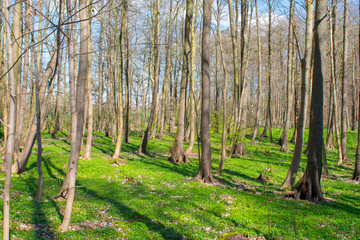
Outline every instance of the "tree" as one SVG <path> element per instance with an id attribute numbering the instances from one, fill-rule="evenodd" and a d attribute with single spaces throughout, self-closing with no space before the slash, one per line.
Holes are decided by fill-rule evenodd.
<path id="1" fill-rule="evenodd" d="M 10 26 L 9 1 L 5 0 L 3 9 L 6 31 L 7 51 L 8 65 L 8 76 L 10 97 L 9 100 L 9 117 L 8 132 L 6 149 L 4 162 L 6 163 L 5 176 L 4 189 L 4 193 L 3 200 L 4 198 L 3 219 L 3 239 L 5 240 L 9 239 L 9 235 L 10 215 L 10 197 L 11 175 L 11 165 L 13 161 L 14 153 L 15 132 L 16 122 L 16 104 L 15 100 L 16 92 L 16 86 L 14 69 L 12 69 L 13 61 L 13 50 L 11 46 L 11 31 Z"/>
<path id="2" fill-rule="evenodd" d="M 360 181 L 360 88 L 358 93 L 359 95 L 359 110 L 358 115 L 359 113 L 358 120 L 358 133 L 357 146 L 356 153 L 355 166 L 352 178 L 353 180 Z M 359 67 L 360 65 L 360 14 L 359 17 L 359 24 L 358 22 L 359 28 L 359 33 L 358 37 L 359 41 L 359 51 L 358 55 L 359 59 Z M 360 4 L 359 6 L 359 15 L 360 13 Z"/>
<path id="3" fill-rule="evenodd" d="M 307 93 L 308 91 L 307 86 L 309 82 L 311 73 L 312 58 L 313 24 L 313 11 L 314 5 L 313 0 L 306 0 L 306 9 L 307 13 L 306 17 L 305 48 L 304 56 L 301 60 L 301 98 L 299 115 L 297 121 L 296 131 L 297 131 L 295 144 L 295 148 L 291 163 L 286 177 L 282 185 L 282 188 L 288 188 L 293 186 L 295 182 L 296 176 L 299 166 L 301 157 L 304 138 L 305 124 L 306 120 L 307 104 Z"/>
<path id="4" fill-rule="evenodd" d="M 290 125 L 291 110 L 292 102 L 291 104 L 292 97 L 291 99 L 292 93 L 292 80 L 293 82 L 292 76 L 293 68 L 292 64 L 293 60 L 294 50 L 292 42 L 293 42 L 293 27 L 294 23 L 293 21 L 295 4 L 294 0 L 291 0 L 290 3 L 289 19 L 288 36 L 288 46 L 287 65 L 286 86 L 287 90 L 286 97 L 286 116 L 285 123 L 282 135 L 279 141 L 280 145 L 280 151 L 287 152 L 289 151 L 287 146 L 288 142 L 289 129 Z"/>
<path id="5" fill-rule="evenodd" d="M 223 94 L 222 92 L 223 98 L 223 117 L 222 122 L 223 120 L 222 132 L 221 153 L 221 157 L 217 173 L 217 175 L 221 175 L 223 166 L 225 161 L 226 153 L 225 140 L 226 142 L 226 129 L 227 125 L 226 124 L 227 116 L 226 112 L 227 94 L 227 83 L 228 79 L 227 68 L 224 57 L 224 52 L 222 44 L 222 40 L 220 26 L 221 13 L 220 8 L 220 0 L 217 0 L 217 30 L 218 44 L 219 46 L 222 65 L 224 75 Z"/>
<path id="6" fill-rule="evenodd" d="M 151 72 L 149 70 L 149 75 L 150 79 L 152 79 L 153 86 L 152 97 L 152 102 L 148 124 L 147 128 L 144 133 L 141 144 L 139 149 L 139 153 L 146 153 L 147 144 L 150 136 L 153 125 L 155 121 L 155 116 L 157 109 L 158 90 L 159 86 L 160 66 L 160 62 L 161 58 L 160 53 L 160 0 L 156 0 L 155 17 L 155 23 L 154 40 L 156 52 L 155 58 L 154 71 L 154 76 L 151 76 Z M 149 68 L 151 68 L 151 64 L 149 61 Z"/>
<path id="7" fill-rule="evenodd" d="M 268 60 L 267 71 L 268 89 L 268 93 L 266 119 L 265 127 L 263 132 L 261 135 L 262 137 L 266 137 L 267 128 L 269 125 L 269 131 L 270 141 L 273 142 L 272 135 L 272 125 L 271 104 L 271 79 L 272 71 L 271 69 L 272 65 L 271 50 L 272 50 L 271 46 L 272 26 L 272 9 L 271 0 L 268 0 L 268 51 Z"/>
<path id="8" fill-rule="evenodd" d="M 163 138 L 165 130 L 166 122 L 166 115 L 165 117 L 166 108 L 168 105 L 168 95 L 167 97 L 168 91 L 167 86 L 171 79 L 171 61 L 172 39 L 172 34 L 173 28 L 172 30 L 173 18 L 173 1 L 171 0 L 170 3 L 169 15 L 169 19 L 167 31 L 167 46 L 166 51 L 165 70 L 163 82 L 162 97 L 162 104 L 160 118 L 160 124 L 158 136 L 159 138 Z"/>
<path id="9" fill-rule="evenodd" d="M 185 112 L 186 94 L 188 78 L 189 78 L 191 53 L 192 49 L 191 42 L 191 25 L 193 16 L 194 6 L 194 0 L 187 0 L 186 5 L 186 12 L 184 38 L 183 63 L 182 74 L 180 86 L 180 94 L 178 114 L 178 120 L 175 143 L 171 151 L 171 155 L 169 159 L 171 162 L 178 163 L 186 163 L 187 161 L 183 148 L 184 141 L 185 125 Z"/>
<path id="10" fill-rule="evenodd" d="M 87 78 L 86 86 L 87 110 L 87 130 L 86 145 L 84 151 L 84 153 L 82 157 L 85 159 L 90 159 L 92 142 L 93 140 L 93 109 L 92 88 L 91 67 L 91 55 L 88 56 L 88 61 Z M 88 29 L 89 27 L 89 32 L 88 47 L 87 51 L 91 53 L 91 20 L 89 20 Z"/>
<path id="11" fill-rule="evenodd" d="M 256 137 L 257 133 L 257 129 L 259 125 L 260 111 L 261 102 L 262 94 L 262 70 L 261 55 L 262 57 L 261 43 L 260 28 L 259 24 L 258 7 L 257 0 L 255 0 L 256 23 L 257 35 L 258 59 L 258 65 L 257 72 L 258 70 L 257 81 L 257 89 L 258 87 L 257 100 L 256 112 L 255 121 L 255 126 L 253 134 L 251 139 L 250 144 L 254 144 L 255 142 Z"/>
<path id="12" fill-rule="evenodd" d="M 77 174 L 79 155 L 82 144 L 84 121 L 84 116 L 85 90 L 86 81 L 88 70 L 88 44 L 89 36 L 88 17 L 89 12 L 88 9 L 87 0 L 79 0 L 79 4 L 80 36 L 80 51 L 78 75 L 75 92 L 75 69 L 74 60 L 75 54 L 74 49 L 75 43 L 70 29 L 69 39 L 69 54 L 70 58 L 69 63 L 69 77 L 72 82 L 71 89 L 72 93 L 71 96 L 72 119 L 71 148 L 67 173 L 68 185 L 67 190 L 68 194 L 66 204 L 63 221 L 60 227 L 60 231 L 67 231 L 70 223 L 73 202 L 75 195 L 75 186 Z M 72 7 L 68 2 L 68 9 L 70 17 L 73 14 Z"/>
<path id="13" fill-rule="evenodd" d="M 325 67 L 324 61 L 326 37 L 327 35 L 326 28 L 327 2 L 326 0 L 317 0 L 315 4 L 314 39 L 314 46 L 313 79 L 310 112 L 310 121 L 307 160 L 308 158 L 306 169 L 304 174 L 300 180 L 294 187 L 299 198 L 311 201 L 320 201 L 324 199 L 321 190 L 320 181 L 321 183 L 322 168 L 323 138 L 323 74 Z"/>
<path id="14" fill-rule="evenodd" d="M 195 178 L 204 182 L 205 183 L 213 182 L 213 179 L 211 169 L 211 154 L 210 135 L 209 131 L 210 119 L 210 65 L 209 67 L 210 59 L 210 37 L 211 27 L 212 5 L 212 0 L 203 0 L 203 21 L 202 44 L 202 60 L 201 64 L 202 84 L 202 89 L 201 122 L 200 128 L 201 130 L 201 159 L 198 172 Z"/>
<path id="15" fill-rule="evenodd" d="M 341 70 L 342 84 L 342 88 L 341 95 L 342 93 L 341 112 L 341 143 L 342 155 L 342 159 L 339 159 L 338 164 L 342 164 L 343 161 L 348 160 L 347 153 L 346 145 L 347 133 L 347 124 L 346 120 L 347 110 L 346 111 L 347 105 L 347 94 L 346 83 L 348 79 L 347 73 L 348 57 L 348 32 L 347 28 L 348 10 L 349 7 L 348 0 L 344 0 L 343 29 L 343 38 L 342 45 L 343 43 L 342 52 L 342 66 Z"/>

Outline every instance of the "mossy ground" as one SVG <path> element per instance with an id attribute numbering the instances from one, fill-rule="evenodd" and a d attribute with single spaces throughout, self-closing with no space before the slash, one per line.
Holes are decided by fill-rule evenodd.
<path id="1" fill-rule="evenodd" d="M 175 136 L 167 135 L 162 139 L 150 140 L 148 147 L 149 155 L 137 155 L 133 153 L 139 146 L 141 139 L 140 134 L 133 132 L 131 136 L 131 143 L 122 145 L 121 159 L 115 161 L 110 159 L 114 149 L 109 138 L 100 133 L 96 133 L 91 160 L 80 160 L 76 193 L 71 223 L 71 231 L 62 234 L 58 230 L 66 202 L 53 200 L 60 188 L 65 173 L 70 150 L 69 142 L 63 133 L 56 137 L 44 133 L 42 162 L 44 171 L 44 183 L 42 200 L 39 204 L 34 201 L 37 185 L 36 147 L 25 172 L 12 178 L 11 199 L 11 239 L 224 239 L 236 233 L 256 237 L 264 237 L 276 239 L 352 239 L 360 239 L 360 185 L 350 180 L 353 169 L 353 162 L 347 162 L 342 166 L 336 166 L 336 151 L 327 151 L 330 177 L 322 179 L 322 188 L 327 201 L 317 204 L 283 198 L 284 192 L 279 189 L 288 169 L 293 154 L 279 152 L 279 146 L 270 143 L 269 139 L 258 139 L 255 146 L 246 145 L 247 156 L 238 158 L 226 159 L 222 177 L 217 177 L 219 184 L 207 185 L 192 180 L 198 170 L 198 159 L 194 158 L 187 164 L 176 165 L 166 161 Z M 213 173 L 217 170 L 221 145 L 221 134 L 211 133 Z M 348 132 L 348 156 L 353 160 L 355 155 L 357 133 Z M 270 176 L 270 183 L 265 185 L 257 179 L 261 172 Z M 304 154 L 298 176 L 303 172 L 306 164 L 306 157 Z M 277 142 L 279 135 L 279 129 L 274 129 L 273 135 Z M 289 149 L 293 152 L 294 145 L 290 144 Z M 196 145 L 193 153 L 197 152 Z M 245 142 L 249 142 L 249 135 Z M 0 177 L 4 180 L 4 173 Z M 3 180 L 0 186 L 3 189 Z"/>

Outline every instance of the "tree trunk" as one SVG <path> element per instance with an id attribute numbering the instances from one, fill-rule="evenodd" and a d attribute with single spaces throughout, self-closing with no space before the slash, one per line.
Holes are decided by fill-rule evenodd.
<path id="1" fill-rule="evenodd" d="M 80 41 L 80 48 L 79 67 L 76 91 L 76 96 L 75 93 L 75 89 L 72 90 L 72 128 L 71 151 L 69 161 L 67 174 L 69 180 L 67 189 L 68 193 L 64 215 L 62 223 L 59 227 L 61 231 L 67 231 L 70 223 L 73 203 L 75 195 L 75 190 L 79 155 L 82 144 L 84 121 L 84 113 L 85 91 L 86 80 L 88 73 L 88 53 L 89 29 L 88 25 L 90 21 L 84 20 L 89 18 L 89 11 L 87 3 L 87 0 L 79 0 L 80 30 L 81 30 Z M 72 67 L 69 67 L 69 77 L 71 77 L 73 82 L 72 87 L 75 88 L 75 77 L 74 72 L 75 68 L 74 63 L 74 48 L 75 42 L 70 36 L 71 43 L 69 45 L 69 53 Z M 69 15 L 73 14 L 70 10 Z M 68 6 L 68 10 L 72 7 Z M 68 34 L 71 36 L 72 33 Z M 72 49 L 70 49 L 71 44 Z M 70 66 L 70 59 L 69 64 Z"/>
<path id="2" fill-rule="evenodd" d="M 191 56 L 190 61 L 191 59 L 190 80 L 190 94 L 189 98 L 190 106 L 190 119 L 189 126 L 190 130 L 189 135 L 189 143 L 188 147 L 185 152 L 185 155 L 190 155 L 193 149 L 193 148 L 195 141 L 195 123 L 196 119 L 195 100 L 196 102 L 195 95 L 195 73 L 196 41 L 196 36 L 195 32 L 196 26 L 196 22 L 198 10 L 198 6 L 200 1 L 196 1 L 195 6 L 195 16 L 192 21 L 191 30 L 191 37 L 192 47 Z"/>
<path id="3" fill-rule="evenodd" d="M 13 62 L 13 51 L 11 47 L 11 30 L 9 24 L 10 19 L 9 14 L 9 1 L 5 0 L 4 5 L 4 17 L 6 29 L 7 53 L 8 64 L 7 65 L 9 70 L 8 75 L 10 97 L 9 100 L 9 122 L 7 142 L 4 162 L 6 166 L 4 188 L 4 194 L 3 198 L 4 202 L 3 213 L 3 240 L 9 240 L 10 230 L 9 226 L 10 224 L 10 197 L 11 175 L 11 165 L 13 161 L 14 149 L 14 145 L 15 137 L 14 139 L 16 120 L 16 104 L 15 100 L 16 92 L 16 85 L 14 73 L 14 69 L 11 69 Z"/>
<path id="4" fill-rule="evenodd" d="M 156 0 L 156 8 L 155 12 L 156 14 L 155 19 L 155 23 L 156 23 L 154 35 L 155 35 L 154 40 L 156 48 L 155 64 L 154 68 L 153 85 L 152 102 L 150 114 L 147 128 L 144 133 L 141 144 L 139 149 L 139 153 L 146 153 L 147 144 L 149 139 L 154 121 L 157 108 L 158 91 L 160 70 L 160 62 L 161 58 L 160 53 L 160 0 Z M 151 79 L 152 78 L 151 74 L 149 74 Z M 150 62 L 149 63 L 151 66 Z"/>
<path id="5" fill-rule="evenodd" d="M 124 38 L 125 24 L 124 24 L 127 20 L 127 2 L 125 2 L 124 5 L 123 13 L 122 18 L 122 26 L 123 26 L 120 33 L 119 42 L 119 46 L 118 61 L 117 65 L 121 67 L 118 71 L 118 81 L 117 86 L 118 88 L 116 92 L 117 92 L 117 98 L 118 118 L 117 120 L 118 124 L 118 129 L 116 145 L 114 153 L 112 157 L 113 159 L 117 159 L 118 158 L 121 151 L 122 140 L 123 130 L 123 76 L 124 64 L 123 55 L 123 42 Z"/>
<path id="6" fill-rule="evenodd" d="M 337 103 L 337 90 L 336 92 L 337 86 L 336 82 L 335 61 L 335 47 L 334 43 L 335 37 L 334 33 L 335 35 L 334 29 L 335 31 L 336 22 L 334 22 L 336 19 L 334 14 L 336 14 L 336 3 L 334 0 L 332 3 L 332 8 L 330 20 L 330 27 L 329 25 L 330 33 L 330 66 L 331 84 L 332 84 L 331 88 L 333 92 L 332 94 L 333 96 L 333 112 L 334 130 L 336 138 L 337 143 L 338 155 L 338 163 L 341 163 L 343 159 L 343 155 L 340 140 L 338 127 L 338 123 L 337 116 L 338 118 Z"/>
<path id="7" fill-rule="evenodd" d="M 172 30 L 173 16 L 173 12 L 172 5 L 173 1 L 170 1 L 169 18 L 169 20 L 167 32 L 167 43 L 168 45 L 166 49 L 166 60 L 165 72 L 163 81 L 162 98 L 162 102 L 160 118 L 160 125 L 159 129 L 158 138 L 163 138 L 165 130 L 166 124 L 166 109 L 168 105 L 168 100 L 167 93 L 168 95 L 168 90 L 167 86 L 171 79 L 171 60 L 172 38 Z"/>
<path id="8" fill-rule="evenodd" d="M 223 116 L 222 122 L 223 120 L 222 132 L 221 153 L 221 157 L 217 173 L 220 176 L 222 173 L 223 166 L 225 161 L 226 153 L 225 140 L 226 142 L 226 122 L 227 114 L 226 110 L 227 94 L 227 80 L 228 82 L 227 68 L 224 57 L 224 51 L 222 45 L 222 40 L 220 26 L 221 13 L 220 8 L 220 0 L 217 0 L 217 7 L 218 11 L 217 16 L 217 29 L 218 41 L 220 52 L 221 61 L 224 74 L 224 80 L 222 96 L 223 98 Z"/>
<path id="9" fill-rule="evenodd" d="M 268 65 L 267 70 L 268 90 L 267 108 L 267 112 L 266 117 L 267 115 L 266 125 L 262 134 L 261 135 L 262 137 L 266 137 L 267 125 L 269 129 L 269 131 L 270 140 L 273 144 L 272 133 L 272 124 L 271 105 L 271 78 L 272 72 L 271 68 L 272 64 L 271 59 L 271 49 L 272 51 L 271 45 L 272 25 L 272 11 L 271 0 L 268 0 L 268 50 Z"/>
<path id="10" fill-rule="evenodd" d="M 125 92 L 126 96 L 125 107 L 125 113 L 124 140 L 125 144 L 130 142 L 129 136 L 130 130 L 130 125 L 129 121 L 130 117 L 130 83 L 129 64 L 130 60 L 129 37 L 128 18 L 127 14 L 128 10 L 128 1 L 126 0 L 127 1 L 123 1 L 124 7 L 124 15 L 125 13 L 124 20 L 124 39 L 125 47 L 124 45 L 125 55 Z"/>
<path id="11" fill-rule="evenodd" d="M 171 155 L 169 161 L 176 163 L 186 163 L 187 161 L 183 148 L 184 144 L 185 120 L 185 115 L 186 111 L 185 107 L 186 101 L 186 94 L 188 79 L 190 74 L 191 54 L 192 50 L 191 37 L 191 28 L 194 9 L 194 0 L 187 0 L 186 9 L 185 30 L 184 41 L 183 64 L 181 80 L 180 89 L 180 94 L 178 114 L 178 120 L 175 143 L 171 151 Z"/>
<path id="12" fill-rule="evenodd" d="M 17 97 L 18 112 L 17 117 L 15 141 L 14 150 L 16 155 L 20 155 L 20 150 L 19 148 L 21 144 L 21 140 L 23 135 L 24 127 L 25 108 L 26 104 L 26 98 L 28 86 L 29 74 L 30 55 L 30 51 L 29 50 L 25 52 L 24 57 L 24 65 L 22 83 L 21 93 L 19 97 Z M 30 31 L 30 15 L 26 13 L 25 18 L 25 30 L 26 32 Z M 25 36 L 25 40 L 24 45 L 26 49 L 30 44 L 30 34 L 26 34 Z M 29 11 L 29 5 L 25 3 L 25 12 Z M 19 83 L 17 87 L 19 87 L 21 83 Z M 16 43 L 13 45 L 17 45 Z M 21 7 L 21 4 L 17 4 L 20 5 Z"/>
<path id="13" fill-rule="evenodd" d="M 286 177 L 282 185 L 282 188 L 289 188 L 293 186 L 295 182 L 296 176 L 299 166 L 301 157 L 304 138 L 305 124 L 306 120 L 307 104 L 307 85 L 311 76 L 312 52 L 313 30 L 313 12 L 314 4 L 312 0 L 306 0 L 306 9 L 307 13 L 306 20 L 305 46 L 304 58 L 301 61 L 301 70 L 302 74 L 301 85 L 301 95 L 300 110 L 299 115 L 297 121 L 297 132 L 295 144 L 295 148 L 292 160 Z"/>
<path id="14" fill-rule="evenodd" d="M 343 34 L 343 38 L 342 45 L 343 43 L 342 60 L 342 66 L 341 70 L 342 82 L 342 92 L 341 119 L 341 143 L 342 155 L 343 153 L 342 159 L 338 161 L 338 165 L 342 164 L 342 161 L 349 160 L 347 156 L 346 142 L 347 138 L 347 126 L 346 122 L 347 102 L 347 84 L 346 84 L 348 80 L 347 68 L 348 62 L 348 34 L 347 29 L 348 9 L 349 7 L 348 0 L 344 0 Z"/>
<path id="15" fill-rule="evenodd" d="M 360 87 L 358 93 L 359 95 L 359 101 L 358 122 L 358 129 L 357 146 L 356 153 L 355 166 L 352 178 L 353 180 L 360 181 Z M 359 24 L 358 22 L 359 29 L 359 33 L 358 37 L 359 41 L 359 51 L 358 55 L 359 59 L 359 68 L 360 66 L 360 4 L 359 7 Z M 358 85 L 360 86 L 360 84 Z"/>
<path id="16" fill-rule="evenodd" d="M 211 169 L 211 155 L 210 136 L 209 132 L 210 118 L 210 68 L 209 64 L 210 52 L 210 39 L 212 7 L 212 0 L 204 0 L 203 5 L 203 22 L 202 45 L 202 61 L 201 65 L 202 81 L 202 99 L 201 122 L 201 127 L 200 125 L 201 133 L 201 161 L 199 165 L 199 169 L 195 179 L 201 180 L 205 183 L 213 182 L 213 179 Z"/>
<path id="17" fill-rule="evenodd" d="M 288 45 L 287 66 L 287 77 L 286 86 L 287 90 L 286 101 L 286 116 L 285 123 L 282 135 L 280 139 L 280 151 L 284 152 L 288 152 L 289 150 L 287 146 L 288 142 L 289 128 L 290 126 L 291 110 L 292 102 L 291 104 L 292 97 L 291 99 L 292 93 L 292 87 L 291 89 L 293 78 L 292 80 L 293 63 L 292 65 L 293 60 L 294 50 L 292 45 L 293 39 L 293 27 L 294 7 L 295 3 L 294 0 L 291 0 L 290 3 L 289 25 L 288 30 Z"/>
<path id="18" fill-rule="evenodd" d="M 261 39 L 259 21 L 258 11 L 257 0 L 255 0 L 256 21 L 257 37 L 258 57 L 258 68 L 257 83 L 258 87 L 257 100 L 256 112 L 255 123 L 254 131 L 250 142 L 251 145 L 255 144 L 256 134 L 257 136 L 257 130 L 259 126 L 260 112 L 261 103 L 262 95 L 262 72 L 261 55 L 262 57 L 261 50 Z"/>
<path id="19" fill-rule="evenodd" d="M 88 109 L 87 120 L 87 130 L 86 145 L 84 151 L 84 153 L 82 157 L 85 159 L 90 159 L 91 157 L 91 150 L 93 134 L 93 107 L 92 92 L 92 88 L 91 67 L 91 54 L 89 54 L 88 57 L 88 66 L 89 66 L 87 70 L 87 84 L 86 95 L 88 104 L 87 105 Z M 88 47 L 87 51 L 91 53 L 91 20 L 89 20 L 88 29 L 89 27 L 89 32 Z"/>
<path id="20" fill-rule="evenodd" d="M 36 130 L 38 148 L 37 155 L 38 174 L 39 176 L 37 192 L 35 199 L 35 201 L 40 202 L 42 193 L 43 179 L 43 173 L 41 161 L 42 151 L 41 130 L 41 108 L 39 95 L 40 87 L 39 80 L 40 82 L 39 75 L 39 70 L 38 65 L 37 56 L 35 52 L 35 47 L 32 47 L 32 53 L 34 65 L 34 73 L 36 89 L 35 88 L 36 94 L 36 120 L 37 132 Z M 35 41 L 33 37 L 33 42 L 36 42 Z M 33 29 L 35 29 L 34 26 Z"/>
<path id="21" fill-rule="evenodd" d="M 308 145 L 309 149 L 307 157 L 308 158 L 306 170 L 302 178 L 295 186 L 296 193 L 297 197 L 311 201 L 320 201 L 324 199 L 321 190 L 320 181 L 321 183 L 322 167 L 323 139 L 323 83 L 324 61 L 326 38 L 326 18 L 323 17 L 327 15 L 327 1 L 323 0 L 317 0 L 315 10 L 314 48 L 313 79 L 311 100 L 310 113 L 309 141 Z"/>

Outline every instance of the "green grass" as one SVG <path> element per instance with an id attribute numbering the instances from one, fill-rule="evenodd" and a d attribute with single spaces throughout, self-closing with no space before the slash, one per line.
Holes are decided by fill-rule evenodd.
<path id="1" fill-rule="evenodd" d="M 148 147 L 149 155 L 137 155 L 133 153 L 139 146 L 141 139 L 138 133 L 131 133 L 131 143 L 122 145 L 121 161 L 114 162 L 110 159 L 115 147 L 111 145 L 111 139 L 100 133 L 95 133 L 96 137 L 92 152 L 92 160 L 80 160 L 76 193 L 71 222 L 71 231 L 61 234 L 58 229 L 66 203 L 52 200 L 58 192 L 65 173 L 71 145 L 64 134 L 56 137 L 43 133 L 43 151 L 44 187 L 42 200 L 39 204 L 34 201 L 37 188 L 36 147 L 25 172 L 12 178 L 11 199 L 11 239 L 208 239 L 223 239 L 236 233 L 251 236 L 265 236 L 277 239 L 294 239 L 295 235 L 299 239 L 360 239 L 359 223 L 360 219 L 360 186 L 349 180 L 353 169 L 353 163 L 347 162 L 342 166 L 336 166 L 336 151 L 327 152 L 330 176 L 322 181 L 323 193 L 328 200 L 319 204 L 315 204 L 304 201 L 296 201 L 283 198 L 284 194 L 279 188 L 287 172 L 293 154 L 278 152 L 279 146 L 270 143 L 269 139 L 258 139 L 255 146 L 246 145 L 247 156 L 239 158 L 226 159 L 222 177 L 217 178 L 222 184 L 206 185 L 192 180 L 198 170 L 198 159 L 191 159 L 189 164 L 176 165 L 167 161 L 169 151 L 174 141 L 173 136 L 167 135 L 162 139 L 150 140 Z M 221 135 L 212 133 L 212 164 L 214 174 L 217 169 L 221 144 Z M 348 132 L 348 156 L 354 160 L 357 133 Z M 266 186 L 256 179 L 260 173 L 266 173 L 272 181 Z M 306 156 L 303 156 L 299 173 L 302 173 L 306 165 Z M 278 129 L 274 129 L 273 135 L 276 142 L 279 136 Z M 293 152 L 294 145 L 290 144 L 289 148 Z M 270 226 L 270 236 L 267 234 Z M 197 152 L 196 145 L 193 153 Z M 249 142 L 249 135 L 245 142 Z M 4 173 L 0 177 L 4 180 Z M 3 180 L 0 187 L 3 188 Z"/>

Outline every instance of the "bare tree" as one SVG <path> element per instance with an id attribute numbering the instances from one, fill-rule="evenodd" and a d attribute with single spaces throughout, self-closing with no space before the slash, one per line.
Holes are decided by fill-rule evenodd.
<path id="1" fill-rule="evenodd" d="M 228 77 L 227 68 L 224 57 L 224 52 L 222 44 L 222 39 L 220 27 L 221 12 L 220 7 L 220 0 L 217 0 L 217 30 L 218 44 L 219 46 L 222 65 L 224 76 L 223 90 L 222 94 L 223 100 L 222 105 L 223 103 L 223 120 L 222 118 L 223 124 L 222 128 L 221 157 L 217 173 L 217 175 L 221 175 L 222 173 L 223 166 L 225 161 L 226 153 L 225 140 L 226 142 L 226 130 L 227 126 L 226 124 L 227 116 L 226 112 L 227 94 L 227 85 Z"/>
<path id="2" fill-rule="evenodd" d="M 358 125 L 358 133 L 357 146 L 356 153 L 355 166 L 353 174 L 352 179 L 358 181 L 360 180 L 360 87 L 358 92 L 359 96 L 359 100 Z M 359 59 L 359 67 L 360 65 L 360 4 L 359 7 L 359 24 L 358 22 L 359 29 L 359 33 L 358 37 L 359 43 L 359 51 L 358 55 Z"/>
<path id="3" fill-rule="evenodd" d="M 312 0 L 306 0 L 306 9 L 307 13 L 306 17 L 305 48 L 304 56 L 301 60 L 301 98 L 299 115 L 297 121 L 297 131 L 295 144 L 295 148 L 292 160 L 286 177 L 282 185 L 283 188 L 289 188 L 293 186 L 295 182 L 296 176 L 299 166 L 301 157 L 304 138 L 305 124 L 306 120 L 307 104 L 307 93 L 308 91 L 307 86 L 310 81 L 309 81 L 311 73 L 312 59 L 313 23 L 313 12 L 314 4 Z M 300 56 L 300 50 L 299 53 Z"/>
<path id="4" fill-rule="evenodd" d="M 309 147 L 307 158 L 308 158 L 307 165 L 304 175 L 294 187 L 299 198 L 314 201 L 319 201 L 323 200 L 320 183 L 321 180 L 322 170 L 323 136 L 323 74 L 325 67 L 324 61 L 326 38 L 326 28 L 327 2 L 326 0 L 317 0 L 315 4 L 315 18 L 314 25 L 315 23 L 314 38 L 314 56 L 312 93 L 311 97 L 310 116 L 309 141 L 308 146 Z"/>
<path id="5" fill-rule="evenodd" d="M 279 142 L 280 144 L 280 151 L 287 152 L 289 151 L 287 146 L 288 142 L 289 129 L 290 125 L 291 110 L 292 102 L 291 104 L 292 96 L 292 88 L 291 90 L 293 78 L 292 77 L 293 68 L 292 63 L 293 62 L 294 50 L 292 42 L 293 42 L 293 27 L 294 23 L 293 21 L 294 15 L 295 1 L 291 0 L 290 3 L 289 19 L 288 36 L 288 46 L 287 65 L 286 86 L 287 90 L 286 97 L 286 116 L 285 123 L 282 135 Z"/>
<path id="6" fill-rule="evenodd" d="M 258 66 L 257 71 L 258 69 L 257 82 L 257 89 L 258 87 L 257 100 L 256 112 L 255 121 L 255 126 L 253 134 L 251 139 L 250 144 L 255 144 L 255 141 L 257 133 L 258 125 L 259 127 L 260 110 L 262 95 L 262 70 L 261 55 L 262 57 L 261 42 L 260 29 L 259 22 L 258 9 L 258 5 L 257 0 L 255 0 L 256 23 L 257 35 L 258 59 Z"/>
<path id="7" fill-rule="evenodd" d="M 151 76 L 151 72 L 149 72 L 149 76 L 152 80 L 153 84 L 152 98 L 152 102 L 150 114 L 148 122 L 147 128 L 144 133 L 141 144 L 139 149 L 139 153 L 146 153 L 147 144 L 150 136 L 153 125 L 155 121 L 155 115 L 157 110 L 159 81 L 160 69 L 160 62 L 161 58 L 160 53 L 160 0 L 156 0 L 155 17 L 155 23 L 154 40 L 156 52 L 155 59 L 154 72 L 154 76 Z M 151 63 L 149 62 L 150 66 L 148 67 L 151 68 Z"/>
<path id="8" fill-rule="evenodd" d="M 172 150 L 171 151 L 171 157 L 168 159 L 172 162 L 177 163 L 183 163 L 187 162 L 186 156 L 185 156 L 183 148 L 184 143 L 185 123 L 185 110 L 186 96 L 187 84 L 189 75 L 190 67 L 190 59 L 192 49 L 191 44 L 191 24 L 193 16 L 194 2 L 193 0 L 187 0 L 186 5 L 186 11 L 184 41 L 183 64 L 181 81 L 180 88 L 180 96 L 179 103 L 177 127 L 176 136 L 175 142 Z"/>
<path id="9" fill-rule="evenodd" d="M 68 191 L 66 204 L 63 221 L 59 228 L 62 231 L 67 231 L 70 223 L 73 203 L 75 195 L 75 186 L 77 174 L 79 155 L 82 144 L 84 121 L 84 117 L 85 89 L 86 81 L 88 70 L 88 52 L 89 28 L 88 26 L 89 22 L 87 21 L 89 12 L 88 9 L 87 0 L 79 0 L 79 4 L 80 36 L 80 52 L 78 76 L 76 85 L 76 93 L 75 90 L 75 84 L 74 47 L 75 43 L 71 31 L 69 35 L 70 40 L 69 45 L 69 54 L 70 58 L 69 63 L 69 77 L 72 82 L 71 106 L 72 108 L 72 123 L 71 146 L 71 151 L 69 159 L 68 170 L 67 172 L 68 186 L 66 190 Z M 72 7 L 68 2 L 68 9 L 69 15 L 72 15 Z"/>
<path id="10" fill-rule="evenodd" d="M 9 1 L 5 0 L 4 5 L 3 11 L 5 23 L 6 31 L 7 50 L 8 68 L 9 69 L 8 76 L 10 97 L 9 100 L 9 121 L 7 141 L 5 157 L 6 168 L 5 172 L 4 193 L 3 200 L 4 198 L 3 219 L 3 239 L 8 240 L 10 232 L 9 233 L 10 217 L 10 199 L 11 169 L 11 165 L 13 161 L 14 153 L 14 149 L 16 116 L 16 104 L 15 100 L 16 92 L 16 85 L 14 73 L 14 69 L 12 69 L 13 61 L 13 50 L 11 47 L 11 29 L 9 25 L 10 21 L 9 6 Z"/>
<path id="11" fill-rule="evenodd" d="M 342 66 L 341 70 L 342 84 L 342 88 L 341 95 L 342 93 L 341 112 L 341 143 L 342 155 L 342 159 L 339 159 L 338 164 L 338 165 L 342 164 L 342 161 L 349 160 L 347 156 L 346 142 L 347 138 L 347 124 L 346 120 L 347 112 L 346 107 L 347 109 L 347 94 L 346 83 L 348 80 L 347 72 L 348 58 L 348 32 L 347 28 L 348 10 L 349 7 L 348 0 L 344 0 L 343 27 L 343 36 L 342 45 L 343 43 L 342 52 Z"/>
<path id="12" fill-rule="evenodd" d="M 202 97 L 201 120 L 201 126 L 200 124 L 201 132 L 201 159 L 198 172 L 195 178 L 200 180 L 206 183 L 213 182 L 213 179 L 211 169 L 211 155 L 210 136 L 209 132 L 210 118 L 210 68 L 209 64 L 210 52 L 210 37 L 211 27 L 212 5 L 212 0 L 204 0 L 203 5 L 203 22 L 202 45 L 202 61 L 201 65 L 202 81 Z"/>

